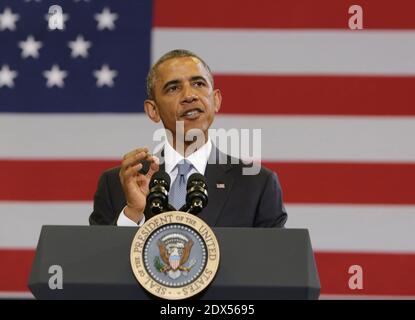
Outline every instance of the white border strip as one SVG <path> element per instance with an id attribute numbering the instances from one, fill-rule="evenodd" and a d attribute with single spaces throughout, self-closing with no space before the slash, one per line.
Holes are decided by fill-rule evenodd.
<path id="1" fill-rule="evenodd" d="M 347 295 L 325 294 L 321 294 L 319 298 L 319 300 L 415 300 L 415 296 L 400 296 L 384 295 L 386 296 L 380 295 L 361 295 L 353 294 Z"/>
<path id="2" fill-rule="evenodd" d="M 398 296 L 384 295 L 386 296 L 378 295 L 358 295 L 354 294 L 346 295 L 324 294 L 321 294 L 318 300 L 415 300 L 415 296 Z M 28 292 L 16 292 L 0 291 L 0 299 L 35 299 L 32 293 Z"/>
<path id="3" fill-rule="evenodd" d="M 24 292 L 5 291 L 0 291 L 0 299 L 36 299 L 30 291 Z"/>

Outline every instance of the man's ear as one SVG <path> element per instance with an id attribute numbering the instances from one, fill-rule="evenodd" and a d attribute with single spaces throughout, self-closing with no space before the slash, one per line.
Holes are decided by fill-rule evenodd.
<path id="1" fill-rule="evenodd" d="M 159 113 L 158 108 L 155 101 L 153 100 L 145 100 L 144 103 L 144 109 L 149 118 L 153 121 L 157 123 L 160 121 L 160 117 Z"/>
<path id="2" fill-rule="evenodd" d="M 221 105 L 222 101 L 222 97 L 221 93 L 219 89 L 215 89 L 213 94 L 214 94 L 215 111 L 215 113 L 219 112 Z"/>

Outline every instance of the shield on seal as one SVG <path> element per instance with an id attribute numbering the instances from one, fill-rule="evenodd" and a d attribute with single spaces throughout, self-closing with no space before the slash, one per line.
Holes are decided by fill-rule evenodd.
<path id="1" fill-rule="evenodd" d="M 175 270 L 180 266 L 180 262 L 181 258 L 177 249 L 178 248 L 174 248 L 169 257 L 169 263 L 172 269 Z"/>

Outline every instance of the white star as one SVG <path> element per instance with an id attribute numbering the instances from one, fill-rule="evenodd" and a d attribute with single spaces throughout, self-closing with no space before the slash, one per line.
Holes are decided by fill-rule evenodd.
<path id="1" fill-rule="evenodd" d="M 9 7 L 6 7 L 3 12 L 4 13 L 0 14 L 0 31 L 2 31 L 6 29 L 13 31 L 16 29 L 16 23 L 18 19 L 19 21 L 19 15 L 17 14 L 13 14 Z"/>
<path id="2" fill-rule="evenodd" d="M 115 29 L 115 25 L 114 23 L 118 18 L 118 14 L 114 13 L 111 13 L 110 8 L 109 10 L 106 6 L 101 13 L 93 15 L 98 22 L 97 26 L 98 30 L 102 30 L 106 28 L 110 29 L 111 30 Z"/>
<path id="3" fill-rule="evenodd" d="M 38 41 L 36 41 L 32 35 L 31 35 L 27 37 L 26 41 L 21 41 L 19 42 L 19 46 L 22 50 L 21 54 L 22 58 L 26 58 L 30 56 L 34 58 L 38 58 L 39 56 L 39 50 L 42 46 L 42 42 Z"/>
<path id="4" fill-rule="evenodd" d="M 82 35 L 78 35 L 75 41 L 72 41 L 68 42 L 68 47 L 72 50 L 71 54 L 72 58 L 75 58 L 79 56 L 86 58 L 88 55 L 88 50 L 91 46 L 92 45 L 90 41 L 85 41 L 85 40 Z"/>
<path id="5" fill-rule="evenodd" d="M 104 64 L 101 68 L 100 70 L 95 70 L 93 73 L 96 78 L 97 78 L 97 83 L 95 84 L 99 87 L 106 85 L 110 87 L 113 87 L 114 83 L 114 79 L 113 78 L 117 76 L 118 72 L 114 70 L 109 69 L 108 65 Z"/>
<path id="6" fill-rule="evenodd" d="M 63 22 L 62 20 L 63 24 L 63 29 L 60 31 L 65 30 L 66 26 L 65 24 L 68 19 L 69 21 L 69 14 L 64 13 L 62 14 Z M 48 30 L 51 31 L 58 30 L 60 29 L 56 29 L 50 30 L 49 27 L 49 20 L 50 16 L 51 15 L 47 14 L 45 15 L 45 19 L 48 23 Z"/>
<path id="7" fill-rule="evenodd" d="M 14 85 L 14 78 L 17 77 L 18 73 L 17 71 L 10 70 L 9 66 L 4 64 L 0 70 L 0 88 L 4 86 L 9 86 L 7 87 L 12 88 Z"/>
<path id="8" fill-rule="evenodd" d="M 67 76 L 67 72 L 63 70 L 60 70 L 59 66 L 55 64 L 54 64 L 51 69 L 52 70 L 44 71 L 43 74 L 47 79 L 47 87 L 51 87 L 56 86 L 61 88 L 64 87 L 64 81 L 63 79 Z"/>

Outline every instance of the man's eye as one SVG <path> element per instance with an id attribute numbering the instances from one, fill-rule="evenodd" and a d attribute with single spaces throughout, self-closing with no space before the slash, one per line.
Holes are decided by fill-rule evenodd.
<path id="1" fill-rule="evenodd" d="M 193 84 L 198 87 L 204 86 L 205 85 L 204 82 L 200 81 L 196 82 Z"/>
<path id="2" fill-rule="evenodd" d="M 176 91 L 178 87 L 176 86 L 172 86 L 168 88 L 167 91 L 168 92 L 172 92 Z"/>

